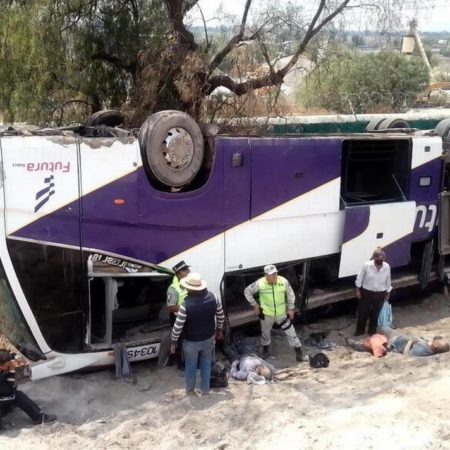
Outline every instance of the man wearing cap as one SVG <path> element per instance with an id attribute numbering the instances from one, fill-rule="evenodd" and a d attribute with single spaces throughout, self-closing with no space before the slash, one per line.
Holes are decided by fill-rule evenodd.
<path id="1" fill-rule="evenodd" d="M 269 348 L 271 340 L 271 331 L 274 324 L 279 325 L 286 335 L 290 346 L 294 348 L 296 355 L 296 360 L 300 363 L 303 359 L 300 341 L 296 334 L 292 321 L 294 317 L 295 295 L 291 286 L 288 280 L 278 275 L 276 266 L 271 264 L 264 267 L 265 276 L 259 279 L 244 289 L 244 294 L 247 300 L 254 309 L 255 313 L 260 317 L 261 331 L 261 343 L 263 347 L 263 351 L 262 358 L 265 359 L 270 356 Z M 259 296 L 259 305 L 254 297 L 257 293 Z"/>
<path id="2" fill-rule="evenodd" d="M 174 325 L 179 307 L 183 304 L 187 295 L 187 290 L 180 285 L 180 280 L 187 276 L 190 272 L 190 266 L 186 264 L 184 260 L 177 263 L 172 269 L 175 273 L 172 282 L 167 291 L 166 303 L 169 314 L 170 326 Z M 180 346 L 178 347 L 176 352 L 172 357 L 169 362 L 170 365 L 176 363 L 178 370 L 184 370 L 184 362 L 182 352 L 180 348 L 181 347 L 182 337 L 179 338 Z"/>
<path id="3" fill-rule="evenodd" d="M 172 283 L 169 287 L 167 291 L 167 297 L 166 301 L 168 310 L 170 315 L 170 323 L 172 327 L 175 322 L 176 316 L 179 308 L 181 304 L 183 304 L 185 299 L 187 295 L 187 290 L 180 285 L 180 280 L 187 276 L 190 272 L 190 266 L 185 263 L 185 261 L 179 261 L 172 269 L 175 274 L 173 278 Z"/>
<path id="4" fill-rule="evenodd" d="M 185 361 L 185 370 L 186 390 L 187 394 L 193 394 L 195 390 L 197 366 L 200 370 L 201 390 L 202 395 L 209 395 L 211 370 L 214 342 L 214 338 L 221 340 L 224 321 L 224 314 L 221 302 L 215 295 L 207 290 L 207 284 L 198 273 L 190 273 L 179 282 L 188 292 L 184 304 L 180 305 L 175 323 L 172 330 L 172 339 L 171 352 L 175 353 L 181 333 L 182 331 L 184 335 L 183 349 Z"/>

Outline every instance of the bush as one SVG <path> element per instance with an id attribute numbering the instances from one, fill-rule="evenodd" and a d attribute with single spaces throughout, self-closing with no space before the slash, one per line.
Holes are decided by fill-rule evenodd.
<path id="1" fill-rule="evenodd" d="M 429 79 L 428 69 L 422 61 L 416 58 L 408 59 L 399 53 L 387 52 L 382 52 L 377 54 L 372 54 L 352 56 L 347 54 L 336 56 L 323 60 L 302 84 L 297 92 L 297 102 L 306 107 L 322 108 L 339 113 L 398 112 L 414 103 L 417 96 L 428 85 Z"/>

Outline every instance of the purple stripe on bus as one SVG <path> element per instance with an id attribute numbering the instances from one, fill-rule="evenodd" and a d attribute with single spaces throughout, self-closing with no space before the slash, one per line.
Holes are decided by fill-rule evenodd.
<path id="1" fill-rule="evenodd" d="M 279 139 L 276 150 L 289 153 L 288 164 L 282 164 L 283 169 L 267 175 L 268 188 L 264 190 L 264 173 L 252 166 L 252 153 L 258 158 L 267 158 L 275 164 L 266 141 L 254 140 L 257 144 L 248 145 L 249 138 L 233 139 L 217 139 L 215 164 L 210 178 L 205 186 L 196 191 L 184 193 L 168 193 L 156 191 L 149 183 L 143 169 L 137 171 L 82 197 L 81 242 L 83 247 L 97 249 L 158 263 L 205 241 L 249 219 L 252 205 L 250 201 L 251 171 L 263 190 L 268 193 L 264 209 L 260 206 L 253 210 L 262 213 L 301 195 L 339 176 L 339 140 L 303 139 L 300 146 L 299 139 Z M 77 222 L 73 216 L 68 220 L 66 211 L 77 207 L 78 201 L 55 212 L 23 228 L 13 235 L 22 237 L 76 246 L 80 244 L 80 233 Z M 244 163 L 242 167 L 232 167 L 231 160 L 234 153 L 241 153 Z M 295 164 L 295 169 L 303 169 L 304 176 L 292 182 L 286 179 L 291 175 Z M 326 148 L 332 163 L 329 170 L 320 161 L 325 156 L 321 147 Z M 124 200 L 126 205 L 119 206 L 113 203 L 116 198 Z M 331 157 L 333 144 L 335 157 Z M 311 166 L 306 166 L 305 159 Z"/>

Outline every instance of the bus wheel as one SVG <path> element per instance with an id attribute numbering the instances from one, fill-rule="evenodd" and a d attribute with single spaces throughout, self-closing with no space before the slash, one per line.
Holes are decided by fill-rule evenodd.
<path id="1" fill-rule="evenodd" d="M 103 125 L 111 127 L 115 127 L 123 123 L 124 119 L 123 115 L 120 111 L 114 110 L 101 110 L 103 111 L 98 111 L 90 116 L 88 118 L 85 123 L 85 126 L 90 127 L 99 126 Z"/>
<path id="2" fill-rule="evenodd" d="M 444 139 L 450 139 L 450 118 L 442 120 L 438 123 L 438 124 L 435 129 L 435 132 Z"/>
<path id="3" fill-rule="evenodd" d="M 366 132 L 372 132 L 378 130 L 380 125 L 386 118 L 384 117 L 379 117 L 372 119 L 368 124 L 366 128 Z"/>
<path id="4" fill-rule="evenodd" d="M 156 113 L 147 118 L 139 132 L 139 144 L 144 165 L 152 180 L 166 187 L 179 187 L 189 184 L 197 174 L 202 166 L 204 155 L 204 140 L 199 126 L 193 118 L 184 112 L 168 110 Z"/>
<path id="5" fill-rule="evenodd" d="M 411 128 L 409 123 L 406 121 L 402 119 L 394 118 L 386 118 L 383 122 L 379 124 L 378 130 L 395 129 L 407 129 Z"/>

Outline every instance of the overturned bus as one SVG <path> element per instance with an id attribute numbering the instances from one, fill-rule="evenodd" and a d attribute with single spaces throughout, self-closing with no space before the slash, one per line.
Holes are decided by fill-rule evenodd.
<path id="1" fill-rule="evenodd" d="M 383 246 L 393 269 L 394 286 L 415 283 L 426 285 L 438 265 L 441 278 L 445 278 L 445 254 L 450 252 L 448 188 L 449 184 L 449 162 L 445 146 L 450 134 L 450 119 L 443 120 L 433 132 L 402 128 L 354 134 L 277 137 L 259 137 L 216 135 L 211 127 L 200 128 L 192 118 L 175 110 L 153 114 L 139 130 L 139 134 L 97 123 L 72 128 L 23 130 L 7 129 L 0 133 L 1 166 L 0 207 L 0 330 L 33 362 L 32 379 L 36 379 L 89 367 L 114 363 L 113 345 L 125 343 L 130 361 L 157 357 L 162 334 L 170 325 L 164 297 L 173 276 L 172 265 L 184 259 L 207 280 L 209 289 L 222 298 L 231 328 L 256 319 L 242 294 L 245 286 L 262 274 L 261 266 L 274 262 L 296 289 L 299 309 L 311 308 L 353 297 L 354 276 L 376 247 Z"/>

